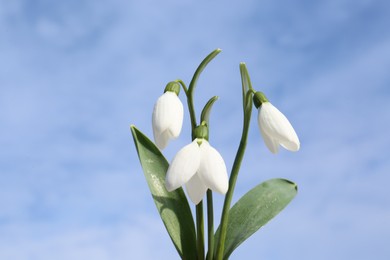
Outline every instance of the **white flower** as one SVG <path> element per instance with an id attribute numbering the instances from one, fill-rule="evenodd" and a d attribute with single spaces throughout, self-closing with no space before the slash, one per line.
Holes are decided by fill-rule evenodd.
<path id="1" fill-rule="evenodd" d="M 279 145 L 290 151 L 298 151 L 300 147 L 300 143 L 297 135 L 287 118 L 275 107 L 269 102 L 265 102 L 260 105 L 258 113 L 258 122 L 261 134 L 268 149 L 274 154 L 278 153 Z"/>
<path id="2" fill-rule="evenodd" d="M 207 188 L 225 195 L 228 189 L 228 179 L 226 166 L 222 157 L 216 149 L 211 146 L 207 140 L 197 138 L 191 143 L 182 148 L 176 155 L 169 166 L 166 177 L 166 187 L 168 191 L 172 191 L 186 184 L 187 193 L 194 204 L 198 204 L 203 198 L 207 190 Z"/>
<path id="3" fill-rule="evenodd" d="M 153 129 L 154 139 L 158 148 L 163 149 L 167 146 L 170 139 L 174 139 L 178 137 L 181 131 L 183 120 L 183 105 L 178 97 L 176 93 L 170 91 L 166 91 L 163 95 L 159 97 L 154 107 L 152 119 L 152 123 Z"/>

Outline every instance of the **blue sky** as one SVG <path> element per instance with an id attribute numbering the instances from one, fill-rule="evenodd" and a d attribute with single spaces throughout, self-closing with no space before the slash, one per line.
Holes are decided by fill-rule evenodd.
<path id="1" fill-rule="evenodd" d="M 179 78 L 188 83 L 199 62 L 216 47 L 224 50 L 202 74 L 196 93 L 197 112 L 212 95 L 220 96 L 212 112 L 210 142 L 221 152 L 230 170 L 240 137 L 242 115 L 241 108 L 239 62 L 246 62 L 255 88 L 266 93 L 271 102 L 287 115 L 301 139 L 301 150 L 297 153 L 282 152 L 275 156 L 267 151 L 261 139 L 254 114 L 249 136 L 249 144 L 236 189 L 235 200 L 258 183 L 274 177 L 283 177 L 295 181 L 299 187 L 299 194 L 284 211 L 235 251 L 230 259 L 390 259 L 390 193 L 388 189 L 390 164 L 387 148 L 390 144 L 387 130 L 390 126 L 390 30 L 390 3 L 384 0 L 276 1 L 145 1 L 98 1 L 0 0 L 0 259 L 24 260 L 37 259 L 177 259 L 176 253 L 157 213 L 142 173 L 129 130 L 132 123 L 151 137 L 151 114 L 154 102 L 162 92 L 167 82 Z M 163 152 L 169 161 L 178 149 L 190 141 L 189 120 L 186 113 L 182 135 Z M 222 196 L 215 195 L 216 215 L 219 215 Z"/>

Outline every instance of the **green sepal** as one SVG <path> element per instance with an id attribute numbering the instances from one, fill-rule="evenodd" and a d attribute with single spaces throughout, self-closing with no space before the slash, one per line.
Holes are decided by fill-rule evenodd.
<path id="1" fill-rule="evenodd" d="M 297 192 L 297 185 L 289 180 L 281 179 L 271 179 L 260 184 L 247 193 L 229 210 L 229 215 L 227 228 L 227 232 L 224 249 L 223 259 L 228 259 L 232 252 L 242 243 L 286 207 L 295 196 Z M 218 241 L 220 230 L 219 227 L 216 232 L 216 241 Z"/>
<path id="2" fill-rule="evenodd" d="M 151 140 L 148 138 L 134 126 L 131 126 L 131 130 L 139 158 L 151 193 L 162 220 L 179 254 L 182 259 L 197 259 L 195 226 L 190 207 L 182 188 L 179 188 L 169 193 L 165 187 L 165 177 L 169 164 L 165 158 Z"/>
<path id="3" fill-rule="evenodd" d="M 264 94 L 263 92 L 258 91 L 254 94 L 253 98 L 253 102 L 256 108 L 259 108 L 260 107 L 262 103 L 269 102 L 267 98 Z"/>
<path id="4" fill-rule="evenodd" d="M 168 91 L 176 93 L 177 96 L 179 96 L 180 91 L 180 87 L 181 87 L 180 83 L 176 81 L 173 81 L 169 82 L 166 86 L 164 90 L 164 93 Z"/>

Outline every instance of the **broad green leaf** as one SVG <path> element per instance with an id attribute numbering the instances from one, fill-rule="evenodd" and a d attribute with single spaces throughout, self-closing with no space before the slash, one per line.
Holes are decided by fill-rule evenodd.
<path id="1" fill-rule="evenodd" d="M 297 192 L 297 185 L 290 181 L 283 179 L 272 179 L 258 185 L 247 193 L 230 209 L 229 214 L 227 230 L 227 235 L 225 243 L 224 258 L 226 260 L 237 247 L 286 207 L 295 196 Z M 216 233 L 216 241 L 218 241 L 219 233 L 219 228 Z"/>
<path id="2" fill-rule="evenodd" d="M 134 126 L 130 126 L 138 154 L 147 182 L 155 203 L 166 228 L 178 252 L 182 259 L 196 259 L 196 238 L 195 227 L 190 207 L 182 188 L 180 188 L 172 192 L 168 192 L 165 187 L 165 175 L 169 165 L 167 161 L 156 146 L 141 132 Z"/>

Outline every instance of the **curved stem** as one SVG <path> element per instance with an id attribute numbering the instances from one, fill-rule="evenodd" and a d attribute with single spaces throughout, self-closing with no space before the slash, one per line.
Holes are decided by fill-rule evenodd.
<path id="1" fill-rule="evenodd" d="M 249 77 L 245 64 L 241 63 L 240 66 L 241 74 L 243 81 L 246 81 L 244 86 L 243 84 L 243 90 L 244 100 L 244 116 L 243 129 L 239 147 L 236 155 L 229 181 L 229 188 L 225 198 L 221 219 L 220 228 L 220 233 L 216 255 L 216 259 L 222 260 L 224 252 L 225 241 L 226 239 L 228 219 L 229 211 L 240 167 L 242 162 L 246 147 L 248 134 L 250 123 L 252 108 L 252 97 L 253 95 Z M 246 84 L 250 84 L 248 89 L 245 88 Z"/>
<path id="2" fill-rule="evenodd" d="M 190 134 L 193 141 L 195 138 L 194 131 L 197 126 L 195 110 L 194 108 L 193 95 L 196 84 L 201 73 L 210 61 L 217 55 L 221 52 L 221 49 L 216 49 L 207 56 L 201 63 L 196 70 L 190 83 L 188 90 L 183 81 L 179 80 L 178 81 L 182 86 L 185 92 L 187 98 L 187 102 L 190 116 L 192 133 Z M 202 200 L 196 207 L 196 213 L 197 235 L 197 241 L 198 259 L 203 260 L 204 258 L 204 227 L 203 204 Z"/>
<path id="3" fill-rule="evenodd" d="M 196 70 L 193 76 L 191 81 L 187 93 L 186 91 L 187 97 L 187 102 L 190 109 L 191 106 L 190 112 L 189 110 L 191 121 L 192 128 L 193 130 L 196 126 L 196 119 L 195 112 L 193 108 L 194 107 L 193 102 L 193 93 L 197 83 L 199 77 L 201 73 L 211 60 L 215 58 L 221 51 L 221 49 L 216 49 L 207 56 L 201 63 Z"/>
<path id="4" fill-rule="evenodd" d="M 186 85 L 181 79 L 177 79 L 176 82 L 180 83 L 186 95 L 187 95 L 188 90 L 187 89 Z"/>
<path id="5" fill-rule="evenodd" d="M 191 122 L 192 136 L 192 140 L 194 140 L 193 130 L 194 130 L 197 125 L 195 112 L 194 108 L 192 92 L 191 94 L 189 91 L 185 94 L 187 94 L 187 102 L 189 110 L 190 118 Z"/>
<path id="6" fill-rule="evenodd" d="M 211 60 L 215 58 L 222 50 L 218 48 L 219 49 L 216 49 L 207 56 L 201 63 L 196 70 L 190 83 L 188 91 L 191 93 L 193 92 L 196 86 L 197 81 L 201 73 Z"/>

